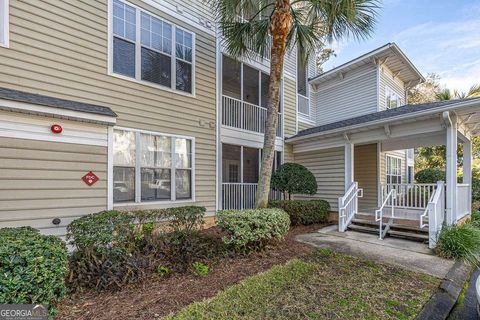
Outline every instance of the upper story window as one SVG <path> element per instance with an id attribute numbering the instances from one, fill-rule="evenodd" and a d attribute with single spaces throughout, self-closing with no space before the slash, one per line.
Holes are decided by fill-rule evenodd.
<path id="1" fill-rule="evenodd" d="M 113 155 L 113 203 L 134 202 L 138 203 L 156 201 L 188 200 L 193 198 L 193 139 L 127 129 L 114 130 Z"/>
<path id="2" fill-rule="evenodd" d="M 9 46 L 9 1 L 7 0 L 0 0 L 0 46 L 7 47 Z"/>
<path id="3" fill-rule="evenodd" d="M 309 118 L 310 114 L 310 106 L 308 86 L 308 63 L 301 60 L 299 53 L 297 51 L 297 95 L 298 113 Z"/>
<path id="4" fill-rule="evenodd" d="M 147 83 L 187 93 L 193 93 L 194 81 L 194 34 L 159 18 L 141 9 L 120 0 L 113 0 L 112 21 L 113 28 L 112 37 L 112 69 L 113 73 L 130 78 L 147 82 Z"/>
<path id="5" fill-rule="evenodd" d="M 401 100 L 400 96 L 387 86 L 385 89 L 385 103 L 386 109 L 392 109 L 401 106 Z"/>
<path id="6" fill-rule="evenodd" d="M 397 157 L 387 155 L 386 158 L 386 169 L 387 183 L 390 184 L 401 184 L 402 182 L 402 159 Z"/>

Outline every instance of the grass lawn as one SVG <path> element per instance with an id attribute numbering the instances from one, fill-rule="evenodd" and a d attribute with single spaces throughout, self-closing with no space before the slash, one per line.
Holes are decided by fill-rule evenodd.
<path id="1" fill-rule="evenodd" d="M 438 287 L 440 280 L 429 276 L 407 271 L 403 269 L 333 252 L 326 249 L 320 249 L 304 258 L 291 260 L 283 265 L 278 265 L 265 272 L 252 276 L 206 300 L 189 305 L 176 314 L 165 319 L 311 319 L 412 319 L 416 316 Z"/>

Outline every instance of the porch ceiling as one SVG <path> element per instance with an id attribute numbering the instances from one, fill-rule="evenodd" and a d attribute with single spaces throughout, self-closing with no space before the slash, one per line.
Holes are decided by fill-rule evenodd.
<path id="1" fill-rule="evenodd" d="M 294 145 L 294 152 L 304 152 L 342 146 L 347 142 L 355 144 L 362 144 L 382 142 L 382 149 L 386 151 L 433 145 L 445 144 L 445 121 L 442 114 L 449 110 L 449 114 L 457 119 L 459 138 L 463 140 L 480 135 L 480 98 L 476 98 L 417 105 L 407 105 L 398 108 L 370 114 L 334 123 L 305 130 L 285 141 Z"/>

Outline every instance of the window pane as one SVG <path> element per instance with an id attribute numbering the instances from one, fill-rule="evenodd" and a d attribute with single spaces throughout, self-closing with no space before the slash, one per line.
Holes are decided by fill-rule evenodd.
<path id="1" fill-rule="evenodd" d="M 153 167 L 155 163 L 155 136 L 145 134 L 141 134 L 141 166 L 144 167 Z"/>
<path id="2" fill-rule="evenodd" d="M 146 48 L 142 47 L 141 51 L 142 53 L 142 60 L 141 62 L 142 66 L 141 74 L 142 80 L 144 80 L 152 82 L 166 86 L 171 87 L 171 58 L 165 55 Z"/>
<path id="3" fill-rule="evenodd" d="M 141 201 L 164 200 L 171 200 L 171 169 L 157 169 L 141 168 Z"/>
<path id="4" fill-rule="evenodd" d="M 189 63 L 177 60 L 176 63 L 176 89 L 179 90 L 186 92 L 191 93 L 192 89 L 192 67 Z"/>
<path id="5" fill-rule="evenodd" d="M 257 183 L 259 176 L 259 153 L 258 149 L 245 147 L 243 149 L 243 183 Z"/>
<path id="6" fill-rule="evenodd" d="M 171 138 L 169 137 L 161 136 L 157 136 L 156 139 L 156 145 L 157 155 L 155 164 L 157 167 L 170 168 L 171 166 Z"/>
<path id="7" fill-rule="evenodd" d="M 300 56 L 297 51 L 297 92 L 302 95 L 306 96 L 307 94 L 307 69 L 304 63 L 301 61 Z"/>
<path id="8" fill-rule="evenodd" d="M 191 170 L 179 169 L 175 170 L 176 198 L 177 200 L 182 199 L 190 199 L 191 197 Z"/>
<path id="9" fill-rule="evenodd" d="M 241 65 L 239 62 L 232 59 L 224 55 L 222 65 L 222 91 L 223 95 L 226 95 L 237 99 L 241 99 L 241 78 L 240 74 L 241 70 Z"/>
<path id="10" fill-rule="evenodd" d="M 136 11 L 134 7 L 125 4 L 119 1 L 114 1 L 113 6 L 113 30 L 114 34 L 123 37 L 130 40 L 135 41 L 136 37 L 135 28 L 136 30 Z"/>
<path id="11" fill-rule="evenodd" d="M 186 139 L 176 138 L 175 141 L 175 167 L 178 168 L 191 168 L 191 141 Z"/>
<path id="12" fill-rule="evenodd" d="M 135 166 L 135 133 L 130 131 L 124 131 L 114 130 L 113 153 L 113 159 L 114 165 L 125 166 Z"/>
<path id="13" fill-rule="evenodd" d="M 118 38 L 114 37 L 113 46 L 113 72 L 135 78 L 135 44 Z"/>
<path id="14" fill-rule="evenodd" d="M 223 182 L 236 183 L 240 182 L 241 165 L 240 161 L 241 157 L 241 147 L 227 144 L 222 144 L 222 178 Z"/>
<path id="15" fill-rule="evenodd" d="M 113 201 L 116 202 L 135 201 L 135 169 L 128 167 L 114 167 L 113 172 L 114 177 L 113 182 Z"/>
<path id="16" fill-rule="evenodd" d="M 246 65 L 243 65 L 243 100 L 252 104 L 259 105 L 259 74 L 258 70 L 252 68 Z"/>

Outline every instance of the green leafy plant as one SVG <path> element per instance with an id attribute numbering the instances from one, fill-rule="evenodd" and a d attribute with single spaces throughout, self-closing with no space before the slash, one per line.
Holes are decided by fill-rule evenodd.
<path id="1" fill-rule="evenodd" d="M 416 173 L 415 175 L 415 179 L 417 183 L 436 183 L 439 181 L 445 181 L 446 178 L 445 171 L 442 170 L 437 168 L 427 168 Z"/>
<path id="2" fill-rule="evenodd" d="M 55 306 L 64 296 L 66 292 L 65 279 L 68 269 L 67 253 L 65 243 L 57 237 L 42 235 L 35 229 L 28 227 L 8 228 L 0 229 L 0 302 L 8 304 L 43 304 L 48 306 L 49 313 L 52 317 L 57 311 Z"/>
<path id="3" fill-rule="evenodd" d="M 245 252 L 252 250 L 259 250 L 263 248 L 272 241 L 283 239 L 287 233 L 290 225 L 290 220 L 288 214 L 282 209 L 274 208 L 270 209 L 228 210 L 218 211 L 216 219 L 217 224 L 226 234 L 222 239 L 225 244 L 236 251 Z"/>
<path id="4" fill-rule="evenodd" d="M 209 272 L 210 271 L 208 265 L 205 264 L 201 262 L 194 262 L 192 265 L 195 275 L 200 276 L 206 276 Z"/>
<path id="5" fill-rule="evenodd" d="M 168 266 L 162 265 L 158 265 L 156 269 L 156 273 L 161 277 L 165 277 L 170 274 L 172 273 L 172 271 Z"/>
<path id="6" fill-rule="evenodd" d="M 285 163 L 278 168 L 272 175 L 271 184 L 272 188 L 284 193 L 285 197 L 287 194 L 290 200 L 292 194 L 305 194 L 314 195 L 317 191 L 318 186 L 314 175 L 305 167 L 296 163 Z"/>
<path id="7" fill-rule="evenodd" d="M 270 201 L 269 207 L 274 208 L 280 208 L 287 212 L 289 216 L 292 225 L 306 225 L 318 223 L 323 223 L 327 222 L 330 210 L 330 206 L 328 202 L 324 200 L 278 200 L 274 201 Z"/>
<path id="8" fill-rule="evenodd" d="M 460 225 L 444 226 L 441 230 L 437 244 L 436 250 L 439 255 L 446 258 L 455 259 L 463 259 L 479 267 L 480 257 L 480 229 L 470 222 L 468 222 Z"/>

